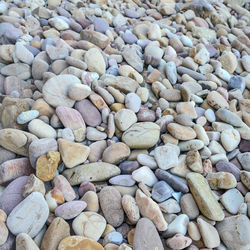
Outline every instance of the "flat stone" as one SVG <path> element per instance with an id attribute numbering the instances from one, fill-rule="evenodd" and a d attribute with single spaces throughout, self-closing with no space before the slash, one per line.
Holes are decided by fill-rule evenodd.
<path id="1" fill-rule="evenodd" d="M 22 62 L 30 65 L 34 59 L 34 55 L 22 44 L 19 42 L 17 42 L 15 46 L 15 54 L 18 59 Z"/>
<path id="2" fill-rule="evenodd" d="M 220 119 L 220 120 L 229 124 L 236 127 L 242 127 L 244 124 L 240 118 L 239 116 L 227 109 L 223 108 L 222 108 L 218 110 L 217 110 L 215 114 L 216 114 L 216 117 Z"/>
<path id="3" fill-rule="evenodd" d="M 117 143 L 112 144 L 103 151 L 102 160 L 105 162 L 113 164 L 117 164 L 125 160 L 130 154 L 130 149 L 126 144 L 121 142 L 117 142 Z"/>
<path id="4" fill-rule="evenodd" d="M 118 129 L 122 131 L 125 131 L 135 123 L 137 122 L 137 118 L 135 114 L 132 110 L 128 109 L 121 109 L 117 112 L 116 113 L 114 119 L 115 119 L 115 123 Z"/>
<path id="5" fill-rule="evenodd" d="M 216 200 L 212 193 L 212 192 L 208 184 L 203 176 L 197 173 L 189 173 L 186 178 L 191 192 L 202 214 L 211 220 L 220 221 L 224 219 L 224 214 L 219 204 Z"/>
<path id="6" fill-rule="evenodd" d="M 214 227 L 210 224 L 204 220 L 200 218 L 198 218 L 197 221 L 198 226 L 202 237 L 202 239 L 204 243 L 207 248 L 215 248 L 219 246 L 220 244 L 220 238 L 218 233 L 215 227 Z"/>
<path id="7" fill-rule="evenodd" d="M 86 52 L 85 57 L 85 62 L 87 63 L 88 69 L 88 70 L 92 72 L 96 72 L 101 75 L 105 73 L 106 67 L 104 59 L 99 49 L 95 48 L 92 48 Z"/>
<path id="8" fill-rule="evenodd" d="M 62 159 L 64 163 L 67 168 L 72 168 L 80 164 L 84 163 L 86 159 L 87 159 L 90 152 L 90 148 L 82 144 L 78 143 L 71 142 L 67 140 L 62 139 L 58 139 L 59 151 L 61 155 Z"/>
<path id="9" fill-rule="evenodd" d="M 106 227 L 106 221 L 103 216 L 100 215 L 94 212 L 82 212 L 81 214 L 76 217 L 73 221 L 72 226 L 73 229 L 77 236 L 78 235 L 83 236 L 91 239 L 95 241 L 98 241 L 103 233 Z"/>
<path id="10" fill-rule="evenodd" d="M 90 42 L 94 44 L 102 49 L 103 49 L 110 43 L 110 39 L 105 35 L 99 32 L 88 30 L 82 30 L 80 34 L 82 39 Z"/>
<path id="11" fill-rule="evenodd" d="M 225 245 L 228 249 L 237 249 L 241 250 L 248 249 L 250 246 L 249 233 L 250 235 L 250 222 L 246 215 L 237 215 L 235 216 L 231 216 L 226 218 L 221 222 L 217 223 L 216 227 L 221 239 Z"/>
<path id="12" fill-rule="evenodd" d="M 195 138 L 196 137 L 196 133 L 195 132 L 192 128 L 183 126 L 176 123 L 171 123 L 167 125 L 167 128 L 170 134 L 177 139 L 182 140 L 190 140 Z"/>
<path id="13" fill-rule="evenodd" d="M 85 99 L 83 101 L 77 102 L 75 106 L 76 110 L 78 110 L 82 116 L 83 119 L 87 125 L 95 127 L 99 125 L 100 125 L 101 121 L 102 121 L 100 112 L 98 110 L 89 100 Z"/>
<path id="14" fill-rule="evenodd" d="M 69 169 L 68 169 L 63 172 L 63 175 L 67 178 L 71 185 L 78 185 L 82 183 L 84 181 L 105 181 L 112 177 L 120 174 L 120 169 L 116 166 L 115 165 L 103 162 L 98 162 L 94 163 L 85 164 Z"/>
<path id="15" fill-rule="evenodd" d="M 51 249 L 52 250 L 57 250 L 58 247 L 61 240 L 62 240 L 68 236 L 70 236 L 70 228 L 68 224 L 63 218 L 59 217 L 58 217 L 54 219 L 53 220 L 46 231 L 43 237 L 41 245 L 41 250 Z"/>
<path id="16" fill-rule="evenodd" d="M 27 233 L 31 238 L 37 235 L 44 225 L 49 215 L 49 209 L 47 204 L 41 193 L 37 192 L 34 192 L 31 194 L 21 202 L 12 210 L 7 219 L 7 225 L 10 231 L 15 235 L 16 235 L 22 232 Z M 29 208 L 32 207 L 32 210 Z"/>
<path id="17" fill-rule="evenodd" d="M 209 29 L 205 27 L 201 27 L 196 26 L 192 27 L 192 32 L 193 36 L 197 37 L 198 38 L 204 38 L 208 40 L 209 41 L 210 41 L 216 38 L 216 32 L 213 30 Z"/>
<path id="18" fill-rule="evenodd" d="M 2 75 L 9 76 L 16 76 L 20 78 L 18 79 L 26 80 L 30 78 L 31 77 L 31 73 L 29 65 L 28 65 L 24 63 L 12 63 L 14 64 L 9 64 L 3 67 L 2 67 L 0 71 Z"/>
<path id="19" fill-rule="evenodd" d="M 150 250 L 154 249 L 163 250 L 164 248 L 161 241 L 160 237 L 152 221 L 147 218 L 141 218 L 138 222 L 136 226 L 135 235 L 134 233 L 133 247 L 134 249 L 143 250 Z"/>
<path id="20" fill-rule="evenodd" d="M 123 133 L 122 140 L 124 142 L 131 148 L 135 148 L 140 149 L 149 148 L 155 145 L 157 142 L 159 138 L 160 130 L 159 126 L 151 122 L 139 122 L 141 123 L 136 123 L 134 124 L 127 130 Z"/>
<path id="21" fill-rule="evenodd" d="M 172 236 L 178 233 L 185 235 L 187 231 L 187 227 L 189 222 L 189 219 L 187 215 L 183 214 L 182 214 L 178 216 L 170 223 L 166 232 L 164 232 L 164 236 L 168 236 L 166 237 Z"/>
<path id="22" fill-rule="evenodd" d="M 214 190 L 221 189 L 228 189 L 236 187 L 237 183 L 236 179 L 233 174 L 226 172 L 219 172 L 215 173 L 208 173 L 208 175 L 206 177 L 207 180 L 211 188 L 212 189 L 216 189 Z"/>
<path id="23" fill-rule="evenodd" d="M 29 162 L 28 158 L 21 158 L 17 159 L 13 159 L 5 162 L 0 165 L 0 184 L 6 183 L 15 179 L 18 177 L 30 175 L 32 172 L 33 174 L 33 170 Z"/>
<path id="24" fill-rule="evenodd" d="M 33 134 L 40 138 L 56 138 L 56 132 L 54 128 L 46 123 L 39 119 L 34 119 L 29 123 L 28 127 L 29 131 Z"/>
<path id="25" fill-rule="evenodd" d="M 151 187 L 157 182 L 157 179 L 154 173 L 150 168 L 146 166 L 143 166 L 133 171 L 132 174 L 133 179 L 138 182 L 141 182 Z"/>
<path id="26" fill-rule="evenodd" d="M 137 71 L 140 73 L 143 71 L 143 62 L 136 52 L 136 50 L 134 48 L 126 47 L 125 48 L 122 53 L 122 55 L 127 63 L 131 66 Z"/>
<path id="27" fill-rule="evenodd" d="M 154 202 L 150 197 L 146 196 L 143 192 L 138 189 L 137 188 L 136 195 L 136 202 L 139 208 L 141 215 L 150 219 L 155 224 L 156 228 L 160 231 L 164 231 L 167 229 L 168 225 L 168 224 L 165 220 L 161 211 L 157 203 Z"/>
<path id="28" fill-rule="evenodd" d="M 227 129 L 223 131 L 222 130 L 221 137 L 221 142 L 226 151 L 228 151 L 228 152 L 232 151 L 239 145 L 241 138 L 240 133 L 235 129 Z"/>
<path id="29" fill-rule="evenodd" d="M 132 177 L 132 175 L 127 175 L 124 174 L 120 175 L 113 177 L 109 180 L 109 183 L 113 185 L 127 186 L 134 186 L 136 182 Z"/>
<path id="30" fill-rule="evenodd" d="M 59 206 L 55 209 L 55 215 L 59 217 L 61 217 L 66 220 L 72 219 L 79 215 L 87 206 L 87 203 L 84 201 L 79 200 L 75 200 L 73 201 L 69 201 Z"/>
<path id="31" fill-rule="evenodd" d="M 225 108 L 228 109 L 229 107 L 229 105 L 225 98 L 218 92 L 216 91 L 211 91 L 208 95 L 206 99 L 208 104 L 212 107 L 217 110 L 221 108 Z"/>
<path id="32" fill-rule="evenodd" d="M 199 209 L 191 193 L 187 193 L 189 194 L 185 194 L 181 197 L 180 202 L 181 209 L 183 214 L 186 214 L 189 218 L 191 220 L 197 218 L 199 214 Z"/>
<path id="33" fill-rule="evenodd" d="M 125 104 L 126 108 L 131 110 L 135 112 L 136 113 L 140 110 L 141 104 L 141 100 L 139 96 L 137 94 L 133 93 L 130 93 L 126 95 L 125 100 Z"/>
<path id="34" fill-rule="evenodd" d="M 43 195 L 45 195 L 45 191 L 46 192 L 44 183 L 33 174 L 31 174 L 28 178 L 27 184 L 24 187 L 22 193 L 23 197 L 27 197 L 29 195 L 33 192 L 39 192 Z"/>
<path id="35" fill-rule="evenodd" d="M 104 33 L 108 30 L 109 26 L 109 23 L 103 18 L 95 18 L 93 21 L 94 26 L 95 30 L 95 31 L 99 32 Z"/>
<path id="36" fill-rule="evenodd" d="M 182 249 L 187 248 L 190 244 L 191 246 L 192 240 L 188 237 L 186 237 L 181 234 L 177 234 L 171 238 L 169 238 L 166 242 L 167 246 L 171 248 L 172 249 Z"/>
<path id="37" fill-rule="evenodd" d="M 111 186 L 107 187 L 104 187 L 101 191 L 99 195 L 100 201 L 100 205 L 103 212 L 104 216 L 108 223 L 115 227 L 117 227 L 121 225 L 124 219 L 124 213 L 122 207 L 122 203 L 121 205 L 122 198 L 118 190 Z"/>
<path id="38" fill-rule="evenodd" d="M 72 84 L 81 84 L 81 82 L 77 77 L 73 75 L 69 75 L 65 74 L 66 75 L 61 75 L 55 76 L 49 79 L 43 86 L 42 93 L 43 91 L 44 98 L 47 103 L 54 107 L 61 106 L 71 107 L 74 105 L 75 101 L 71 99 L 67 96 L 68 92 L 69 89 Z"/>
<path id="39" fill-rule="evenodd" d="M 123 195 L 122 200 L 122 205 L 123 209 L 129 220 L 132 224 L 136 224 L 140 218 L 140 215 L 139 208 L 136 203 L 135 198 L 130 195 Z"/>
<path id="40" fill-rule="evenodd" d="M 218 161 L 216 164 L 216 170 L 219 172 L 228 172 L 234 175 L 237 181 L 241 180 L 240 179 L 240 172 L 239 168 L 234 165 L 233 163 L 225 161 Z"/>
<path id="41" fill-rule="evenodd" d="M 22 195 L 22 191 L 28 180 L 28 176 L 23 176 L 16 178 L 16 179 L 9 183 L 1 194 L 0 199 L 0 207 L 8 216 L 14 208 L 24 199 Z"/>
<path id="42" fill-rule="evenodd" d="M 155 151 L 154 156 L 159 168 L 166 170 L 172 168 L 177 167 L 178 163 L 178 155 L 176 151 L 170 146 L 162 146 L 155 148 Z M 167 161 L 165 160 L 168 159 Z"/>
<path id="43" fill-rule="evenodd" d="M 232 188 L 223 194 L 220 198 L 220 200 L 222 204 L 226 209 L 229 213 L 233 214 L 237 214 L 241 204 L 244 202 L 244 199 L 241 193 L 236 188 Z"/>
<path id="44" fill-rule="evenodd" d="M 203 148 L 204 146 L 204 142 L 200 140 L 196 139 L 192 140 L 191 140 L 180 142 L 178 145 L 181 151 L 199 150 Z"/>
<path id="45" fill-rule="evenodd" d="M 156 183 L 155 183 L 152 190 L 152 197 L 155 201 L 160 202 L 162 202 L 168 199 L 173 195 L 171 194 L 175 191 L 164 181 L 160 181 Z"/>

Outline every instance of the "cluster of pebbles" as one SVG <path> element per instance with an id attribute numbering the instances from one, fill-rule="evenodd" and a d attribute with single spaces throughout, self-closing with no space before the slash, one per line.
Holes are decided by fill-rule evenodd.
<path id="1" fill-rule="evenodd" d="M 0 250 L 88 250 L 142 250 L 187 249 L 250 250 L 250 88 L 250 23 L 249 2 L 245 0 L 125 0 L 68 0 L 8 0 L 0 2 L 0 161 Z"/>

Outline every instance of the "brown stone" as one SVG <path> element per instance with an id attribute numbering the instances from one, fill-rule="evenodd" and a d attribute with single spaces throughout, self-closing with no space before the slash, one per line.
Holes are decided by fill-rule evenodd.
<path id="1" fill-rule="evenodd" d="M 37 161 L 36 164 L 36 176 L 40 179 L 44 181 L 48 181 L 53 179 L 56 173 L 57 168 L 60 160 L 60 156 L 59 152 L 55 152 L 51 151 L 44 155 L 40 156 Z"/>
<path id="2" fill-rule="evenodd" d="M 82 39 L 90 42 L 96 45 L 102 49 L 104 49 L 110 43 L 110 39 L 105 35 L 99 32 L 88 30 L 82 30 L 80 34 Z"/>

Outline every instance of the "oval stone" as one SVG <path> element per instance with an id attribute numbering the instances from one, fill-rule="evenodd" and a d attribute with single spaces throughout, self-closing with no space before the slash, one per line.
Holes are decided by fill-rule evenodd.
<path id="1" fill-rule="evenodd" d="M 44 198 L 42 194 L 38 192 L 33 192 L 13 209 L 9 215 L 7 219 L 7 225 L 10 231 L 15 235 L 22 233 L 26 233 L 32 238 L 36 236 L 40 231 L 46 222 L 49 215 L 49 209 L 47 203 Z"/>

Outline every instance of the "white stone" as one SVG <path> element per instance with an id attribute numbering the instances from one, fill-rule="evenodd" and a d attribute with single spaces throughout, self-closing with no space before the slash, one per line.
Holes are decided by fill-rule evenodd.
<path id="1" fill-rule="evenodd" d="M 187 227 L 189 222 L 189 219 L 187 215 L 186 214 L 182 214 L 178 216 L 168 225 L 168 228 L 166 234 L 169 237 L 174 235 L 178 233 L 185 235 L 187 231 Z"/>
<path id="2" fill-rule="evenodd" d="M 30 132 L 40 138 L 56 138 L 57 134 L 54 128 L 42 121 L 43 120 L 38 119 L 34 119 L 29 123 L 28 128 Z"/>
<path id="3" fill-rule="evenodd" d="M 222 130 L 221 137 L 221 142 L 226 151 L 230 152 L 231 151 L 235 149 L 238 145 L 239 144 L 241 139 L 240 134 L 236 129 L 228 129 L 223 131 Z"/>
<path id="4" fill-rule="evenodd" d="M 133 171 L 132 174 L 133 179 L 137 181 L 137 182 L 141 182 L 151 187 L 158 181 L 152 170 L 148 167 L 147 166 L 143 166 L 138 169 Z"/>

